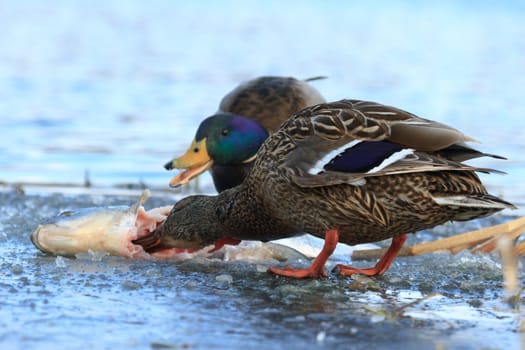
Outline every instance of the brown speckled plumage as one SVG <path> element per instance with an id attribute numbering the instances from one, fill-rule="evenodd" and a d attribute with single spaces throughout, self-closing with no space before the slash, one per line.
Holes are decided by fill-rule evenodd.
<path id="1" fill-rule="evenodd" d="M 291 77 L 263 76 L 242 83 L 229 93 L 222 98 L 219 108 L 219 112 L 226 112 L 248 117 L 258 122 L 271 132 L 276 131 L 283 122 L 293 114 L 304 108 L 321 103 L 325 102 L 325 100 L 316 89 L 307 83 L 318 78 L 312 78 L 304 80 L 299 80 Z"/>
<path id="2" fill-rule="evenodd" d="M 345 100 L 307 108 L 293 116 L 265 142 L 259 151 L 253 170 L 241 185 L 215 196 L 205 197 L 201 196 L 189 197 L 176 204 L 166 221 L 155 232 L 164 247 L 176 246 L 185 247 L 209 244 L 224 236 L 245 240 L 270 240 L 307 232 L 322 238 L 327 230 L 338 229 L 340 241 L 351 245 L 382 240 L 406 233 L 412 233 L 453 220 L 468 220 L 492 214 L 513 205 L 488 194 L 475 172 L 490 172 L 494 170 L 471 167 L 460 162 L 466 159 L 487 155 L 467 147 L 464 142 L 473 140 L 460 132 L 443 124 L 420 118 L 401 110 L 366 101 Z M 411 150 L 404 157 L 366 172 L 347 172 L 315 168 L 317 162 L 332 151 L 362 141 L 385 142 Z"/>

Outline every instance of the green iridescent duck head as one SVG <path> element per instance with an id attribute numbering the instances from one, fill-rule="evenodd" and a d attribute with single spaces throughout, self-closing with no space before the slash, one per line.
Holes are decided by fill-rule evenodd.
<path id="1" fill-rule="evenodd" d="M 214 164 L 221 165 L 234 165 L 248 163 L 253 161 L 259 148 L 269 135 L 267 130 L 254 120 L 230 113 L 221 113 L 209 117 L 200 124 L 195 137 L 186 153 L 180 157 L 170 161 L 164 166 L 168 170 L 176 168 L 185 170 L 170 181 L 170 187 L 177 187 L 186 183 L 203 172 L 211 168 Z"/>

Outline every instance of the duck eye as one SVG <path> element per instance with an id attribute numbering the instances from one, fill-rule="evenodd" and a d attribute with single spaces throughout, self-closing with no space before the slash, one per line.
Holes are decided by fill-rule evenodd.
<path id="1" fill-rule="evenodd" d="M 197 147 L 196 146 L 193 150 L 194 153 L 198 153 L 199 152 L 199 148 Z"/>
<path id="2" fill-rule="evenodd" d="M 228 129 L 224 129 L 221 131 L 221 135 L 226 136 L 229 134 L 229 130 Z"/>

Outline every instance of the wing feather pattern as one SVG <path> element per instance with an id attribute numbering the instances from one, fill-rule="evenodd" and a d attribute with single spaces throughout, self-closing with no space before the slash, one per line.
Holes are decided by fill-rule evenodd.
<path id="1" fill-rule="evenodd" d="M 430 171 L 465 171 L 498 172 L 492 169 L 474 167 L 461 163 L 462 160 L 483 156 L 501 157 L 480 152 L 467 146 L 465 142 L 476 141 L 461 132 L 444 124 L 421 118 L 403 110 L 371 102 L 355 100 L 343 100 L 338 102 L 317 105 L 299 112 L 287 121 L 277 133 L 285 133 L 290 142 L 286 150 L 274 149 L 283 166 L 295 169 L 290 175 L 292 181 L 302 187 L 314 187 L 345 183 L 358 186 L 366 183 L 366 177 Z"/>

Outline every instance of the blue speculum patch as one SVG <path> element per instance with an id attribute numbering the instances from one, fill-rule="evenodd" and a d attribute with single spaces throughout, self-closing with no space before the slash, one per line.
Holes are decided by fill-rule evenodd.
<path id="1" fill-rule="evenodd" d="M 402 146 L 386 141 L 363 141 L 347 149 L 333 159 L 326 165 L 324 166 L 324 170 L 354 173 L 366 172 L 381 164 L 386 159 L 395 153 L 403 149 Z"/>

